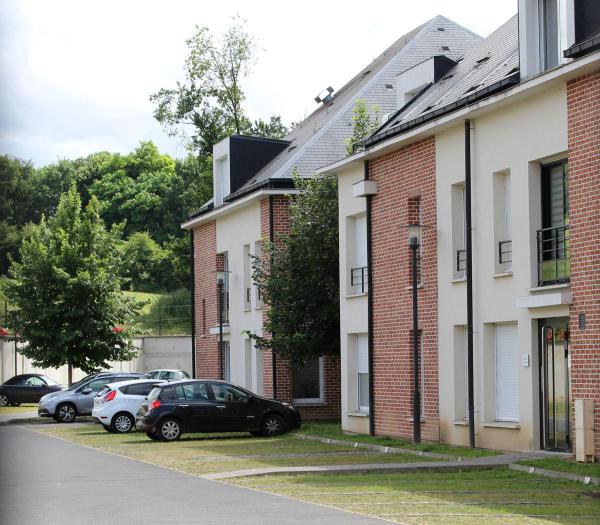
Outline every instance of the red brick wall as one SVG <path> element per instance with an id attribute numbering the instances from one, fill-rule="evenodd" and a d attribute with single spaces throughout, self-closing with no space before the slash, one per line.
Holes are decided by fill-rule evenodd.
<path id="1" fill-rule="evenodd" d="M 339 358 L 326 357 L 324 361 L 324 404 L 317 406 L 305 406 L 299 408 L 304 420 L 315 419 L 335 419 L 340 417 L 340 365 Z M 289 219 L 289 197 L 281 196 L 273 196 L 273 231 L 276 242 L 278 233 L 289 233 L 290 224 Z M 292 372 L 288 362 L 277 358 L 277 399 L 286 402 L 292 402 Z M 268 397 L 273 397 L 272 353 L 268 351 L 263 351 L 263 394 Z M 270 232 L 270 210 L 269 197 L 265 197 L 260 201 L 261 221 L 261 237 L 269 240 Z M 267 310 L 267 304 L 263 308 L 263 323 L 266 318 Z"/>
<path id="2" fill-rule="evenodd" d="M 570 81 L 567 85 L 569 162 L 569 194 L 571 237 L 571 285 L 573 301 L 570 311 L 571 395 L 572 399 L 586 398 L 595 400 L 595 456 L 600 459 L 600 70 Z M 584 312 L 586 320 L 585 329 L 578 329 L 578 316 Z"/>
<path id="3" fill-rule="evenodd" d="M 219 378 L 218 337 L 210 334 L 210 328 L 216 326 L 218 322 L 218 299 L 215 270 L 217 269 L 218 261 L 216 250 L 216 222 L 209 222 L 194 229 L 194 266 L 195 288 L 195 319 L 196 341 L 196 377 L 205 378 Z"/>
<path id="4" fill-rule="evenodd" d="M 373 356 L 374 422 L 376 434 L 411 438 L 413 433 L 412 416 L 412 318 L 411 261 L 407 230 L 401 227 L 411 223 L 415 214 L 415 203 L 419 202 L 422 224 L 431 228 L 424 228 L 421 252 L 422 285 L 418 291 L 420 329 L 423 337 L 425 381 L 420 387 L 424 402 L 422 439 L 434 441 L 439 440 L 438 406 L 437 296 L 437 249 L 435 183 L 435 139 L 432 137 L 370 161 L 370 178 L 378 183 L 378 194 L 372 198 L 372 263 L 373 281 L 370 286 L 373 304 Z"/>

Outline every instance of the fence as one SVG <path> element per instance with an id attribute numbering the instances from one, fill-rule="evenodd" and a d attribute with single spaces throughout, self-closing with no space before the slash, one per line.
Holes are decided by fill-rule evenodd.
<path id="1" fill-rule="evenodd" d="M 190 335 L 192 318 L 191 307 L 190 303 L 183 305 L 160 305 L 152 306 L 147 313 L 140 316 L 138 320 L 145 335 L 161 336 L 164 335 Z"/>

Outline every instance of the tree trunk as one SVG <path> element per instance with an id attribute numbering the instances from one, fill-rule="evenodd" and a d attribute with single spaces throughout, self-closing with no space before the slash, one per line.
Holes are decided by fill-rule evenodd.
<path id="1" fill-rule="evenodd" d="M 68 383 L 69 387 L 72 386 L 72 366 L 69 362 L 68 367 Z"/>

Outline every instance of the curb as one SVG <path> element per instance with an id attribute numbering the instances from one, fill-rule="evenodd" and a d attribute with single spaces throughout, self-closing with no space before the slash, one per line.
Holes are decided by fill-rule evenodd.
<path id="1" fill-rule="evenodd" d="M 349 446 L 377 451 L 383 453 L 396 453 L 409 454 L 421 457 L 427 457 L 437 459 L 441 459 L 449 461 L 455 461 L 459 462 L 463 460 L 463 458 L 439 453 L 427 452 L 395 447 L 377 445 L 368 443 L 348 441 L 309 435 L 296 433 L 292 433 L 291 435 L 299 439 L 304 440 L 315 441 L 327 444 L 332 444 L 336 445 Z"/>
<path id="2" fill-rule="evenodd" d="M 509 469 L 517 471 L 524 472 L 531 474 L 535 474 L 551 478 L 559 479 L 563 479 L 580 482 L 586 485 L 592 484 L 593 485 L 600 485 L 600 478 L 589 476 L 585 476 L 569 472 L 565 472 L 546 469 L 524 465 L 512 463 L 508 465 Z"/>

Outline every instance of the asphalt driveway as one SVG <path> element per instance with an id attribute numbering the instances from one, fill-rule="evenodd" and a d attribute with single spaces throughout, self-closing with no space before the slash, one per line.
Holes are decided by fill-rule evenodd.
<path id="1" fill-rule="evenodd" d="M 202 479 L 105 453 L 36 433 L 24 426 L 0 425 L 0 522 L 4 525 L 31 523 L 58 524 L 65 525 L 87 523 L 137 524 L 253 524 L 368 525 L 382 524 L 380 520 L 343 512 L 324 507 Z"/>

